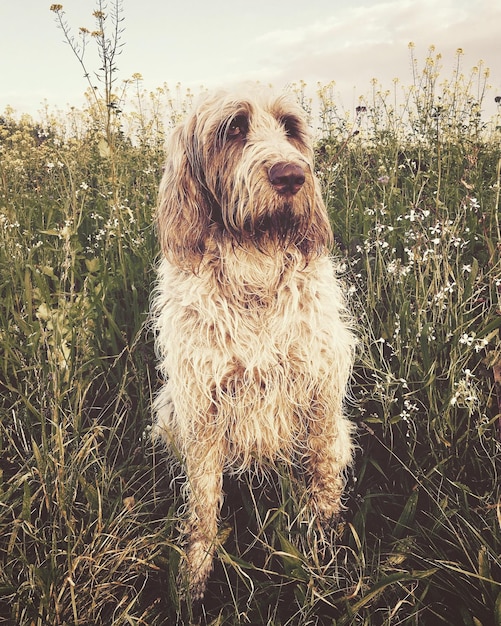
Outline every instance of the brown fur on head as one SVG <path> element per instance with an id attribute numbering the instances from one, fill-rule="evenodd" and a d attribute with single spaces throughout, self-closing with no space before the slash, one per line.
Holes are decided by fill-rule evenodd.
<path id="1" fill-rule="evenodd" d="M 318 183 L 313 173 L 313 149 L 302 109 L 287 97 L 270 98 L 264 95 L 237 98 L 220 93 L 204 99 L 184 123 L 175 130 L 167 147 L 167 161 L 160 189 L 157 219 L 162 252 L 171 262 L 186 269 L 197 269 L 204 255 L 217 254 L 218 245 L 229 240 L 265 251 L 294 247 L 300 250 L 306 259 L 323 252 L 330 243 L 332 235 Z M 270 181 L 270 171 L 275 164 L 291 164 L 304 172 L 304 182 L 295 193 L 285 193 Z"/>

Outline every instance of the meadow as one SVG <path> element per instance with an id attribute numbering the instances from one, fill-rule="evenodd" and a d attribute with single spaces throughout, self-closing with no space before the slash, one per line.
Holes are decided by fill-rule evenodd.
<path id="1" fill-rule="evenodd" d="M 250 477 L 227 482 L 220 547 L 200 620 L 202 624 L 417 626 L 501 626 L 501 404 L 500 117 L 484 120 L 485 98 L 496 98 L 487 88 L 487 74 L 481 66 L 464 75 L 460 60 L 449 78 L 441 76 L 439 55 L 432 50 L 422 65 L 411 56 L 413 75 L 408 86 L 396 84 L 387 92 L 375 82 L 352 115 L 336 108 L 334 84 L 321 86 L 312 98 L 302 84 L 291 87 L 308 112 L 317 137 L 317 165 L 336 238 L 335 248 L 361 340 L 347 409 L 357 426 L 358 453 L 349 479 L 343 519 L 325 534 L 304 509 L 306 485 L 284 468 L 264 483 Z M 138 74 L 112 99 L 111 82 L 102 97 L 91 91 L 84 110 L 42 111 L 37 119 L 8 109 L 0 115 L 0 625 L 161 625 L 191 622 L 191 606 L 180 606 L 176 579 L 182 547 L 177 544 L 181 501 L 178 482 L 151 436 L 150 402 L 158 386 L 147 308 L 158 251 L 153 218 L 167 132 L 189 107 L 194 95 L 178 86 L 145 93 Z"/>

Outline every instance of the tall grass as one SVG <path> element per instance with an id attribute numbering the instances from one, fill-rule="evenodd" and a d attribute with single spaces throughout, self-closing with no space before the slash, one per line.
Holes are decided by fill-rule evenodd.
<path id="1" fill-rule="evenodd" d="M 359 322 L 361 347 L 353 378 L 350 411 L 359 428 L 359 450 L 349 485 L 344 521 L 325 534 L 306 513 L 303 480 L 284 470 L 264 484 L 254 479 L 227 482 L 221 546 L 200 619 L 207 624 L 465 625 L 501 625 L 500 401 L 492 374 L 501 357 L 501 283 L 499 211 L 501 149 L 496 121 L 487 126 L 480 115 L 486 93 L 479 70 L 464 78 L 458 65 L 451 79 L 440 83 L 439 59 L 432 50 L 422 69 L 414 60 L 413 82 L 400 100 L 376 86 L 353 118 L 337 111 L 327 86 L 320 89 L 317 158 L 353 310 Z M 192 94 L 164 87 L 151 94 L 143 92 L 139 75 L 126 84 L 119 107 L 108 107 L 113 92 L 91 93 L 85 110 L 43 114 L 38 121 L 6 110 L 0 120 L 0 556 L 0 624 L 169 624 L 190 622 L 191 607 L 181 607 L 175 583 L 182 548 L 177 543 L 179 490 L 161 454 L 150 442 L 150 402 L 157 385 L 147 312 L 157 248 L 151 221 L 163 158 L 164 134 L 189 104 Z"/>

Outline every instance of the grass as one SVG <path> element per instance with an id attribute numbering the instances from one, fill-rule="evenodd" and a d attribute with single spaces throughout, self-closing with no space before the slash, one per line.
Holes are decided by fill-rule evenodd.
<path id="1" fill-rule="evenodd" d="M 345 519 L 325 536 L 304 510 L 305 485 L 283 468 L 274 479 L 227 481 L 222 540 L 200 621 L 210 624 L 324 625 L 501 625 L 500 392 L 493 377 L 501 357 L 501 282 L 499 209 L 501 152 L 498 122 L 485 123 L 480 115 L 486 90 L 481 70 L 464 77 L 459 63 L 450 80 L 440 82 L 439 56 L 431 52 L 422 69 L 413 59 L 414 80 L 400 99 L 374 85 L 370 99 L 360 103 L 354 119 L 337 110 L 328 85 L 320 89 L 311 122 L 319 128 L 317 159 L 353 311 L 359 321 L 361 347 L 353 378 L 350 414 L 358 425 L 359 451 L 349 484 Z M 191 607 L 181 608 L 175 583 L 181 550 L 178 544 L 180 489 L 161 453 L 150 443 L 150 402 L 157 385 L 147 311 L 158 249 L 152 222 L 166 130 L 190 104 L 192 94 L 163 87 L 151 94 L 144 93 L 137 75 L 118 105 L 110 108 L 92 93 L 86 110 L 44 114 L 37 120 L 6 110 L 0 120 L 0 623 L 21 625 L 189 623 Z M 300 85 L 297 96 L 310 107 Z"/>

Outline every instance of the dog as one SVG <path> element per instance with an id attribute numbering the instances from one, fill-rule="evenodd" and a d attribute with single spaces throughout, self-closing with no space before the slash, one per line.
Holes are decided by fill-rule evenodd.
<path id="1" fill-rule="evenodd" d="M 325 525 L 340 513 L 345 471 L 353 459 L 353 426 L 343 411 L 357 341 L 330 251 L 333 236 L 315 171 L 312 141 L 302 108 L 288 96 L 253 91 L 249 93 L 219 92 L 207 95 L 171 136 L 159 194 L 156 222 L 162 254 L 152 304 L 158 367 L 163 383 L 154 401 L 155 432 L 184 464 L 186 510 L 183 531 L 185 554 L 181 570 L 185 588 L 194 601 L 203 597 L 216 549 L 224 472 L 235 474 L 278 461 L 303 466 L 309 483 L 312 510 Z"/>

